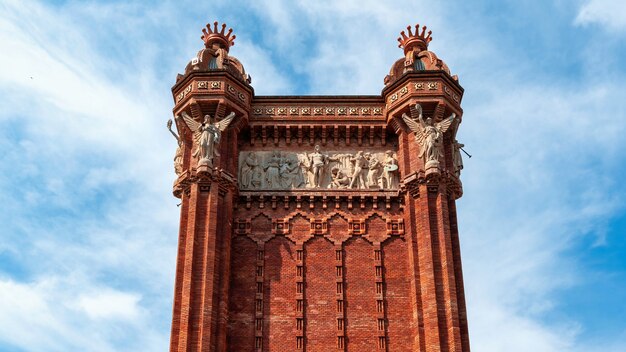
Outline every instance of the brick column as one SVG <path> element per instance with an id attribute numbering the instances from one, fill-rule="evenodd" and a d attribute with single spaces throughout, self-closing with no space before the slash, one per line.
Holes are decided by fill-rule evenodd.
<path id="1" fill-rule="evenodd" d="M 228 304 L 230 277 L 230 258 L 232 229 L 233 203 L 236 186 L 234 177 L 219 167 L 203 172 L 191 172 L 185 180 L 182 192 L 181 220 L 174 302 L 170 351 L 227 351 Z M 232 154 L 237 138 L 235 131 L 226 135 L 221 146 L 222 155 Z M 232 158 L 221 158 L 218 165 L 226 169 L 232 169 Z"/>
<path id="2" fill-rule="evenodd" d="M 420 205 L 418 201 L 419 195 L 419 189 L 416 185 L 415 179 L 413 182 L 406 182 L 410 180 L 408 170 L 416 170 L 422 166 L 416 156 L 418 152 L 412 136 L 407 133 L 402 133 L 399 129 L 396 133 L 400 132 L 398 136 L 398 159 L 401 170 L 401 174 L 405 176 L 405 186 L 408 192 L 405 197 L 405 210 L 404 214 L 405 232 L 408 243 L 408 255 L 410 279 L 411 296 L 413 315 L 413 325 L 416 329 L 413 335 L 413 350 L 418 351 L 426 351 L 427 342 L 425 336 L 428 331 L 429 341 L 432 344 L 434 333 L 436 342 L 438 339 L 438 324 L 432 324 L 431 320 L 425 321 L 423 309 L 422 296 L 431 297 L 435 297 L 433 293 L 427 291 L 423 292 L 427 287 L 423 287 L 422 282 L 422 272 L 427 264 L 420 266 L 420 264 L 424 259 L 419 256 L 424 251 L 418 251 L 418 248 L 422 248 L 418 234 L 418 223 L 422 222 L 417 218 L 422 214 Z M 430 281 L 434 283 L 434 280 L 431 267 L 431 273 L 427 272 L 425 278 L 430 277 Z"/>
<path id="3" fill-rule="evenodd" d="M 219 175 L 210 180 L 206 179 L 191 184 L 189 192 L 183 194 L 182 216 L 175 293 L 171 344 L 170 351 L 226 351 L 226 337 L 230 256 L 231 223 L 227 221 L 218 221 L 218 219 L 232 217 L 232 191 L 220 184 Z"/>
<path id="4" fill-rule="evenodd" d="M 469 351 L 469 340 L 467 332 L 467 322 L 462 284 L 462 275 L 456 223 L 456 209 L 454 205 L 454 196 L 447 188 L 449 177 L 446 173 L 426 176 L 423 172 L 423 161 L 417 157 L 418 147 L 411 134 L 400 132 L 398 158 L 405 177 L 403 181 L 406 192 L 405 213 L 405 224 L 408 238 L 410 238 L 408 255 L 410 268 L 414 314 L 414 323 L 416 327 L 414 346 L 415 350 L 432 352 L 457 351 Z"/>
<path id="5" fill-rule="evenodd" d="M 457 302 L 461 340 L 462 351 L 469 351 L 470 349 L 468 326 L 466 308 L 462 267 L 461 262 L 461 258 L 458 228 L 456 210 L 456 203 L 454 199 L 450 197 L 448 200 L 448 207 L 450 230 L 451 249 L 454 260 L 454 265 L 456 288 Z"/>

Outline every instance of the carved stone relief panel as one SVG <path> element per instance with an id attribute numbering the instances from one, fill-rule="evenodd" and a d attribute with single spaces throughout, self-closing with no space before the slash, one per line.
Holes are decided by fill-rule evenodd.
<path id="1" fill-rule="evenodd" d="M 361 150 L 351 151 L 322 151 L 318 145 L 311 152 L 272 151 L 241 151 L 239 158 L 239 184 L 240 190 L 283 190 L 306 189 L 380 189 L 391 190 L 398 189 L 399 176 L 398 163 L 395 153 L 391 151 L 371 152 L 365 152 Z"/>

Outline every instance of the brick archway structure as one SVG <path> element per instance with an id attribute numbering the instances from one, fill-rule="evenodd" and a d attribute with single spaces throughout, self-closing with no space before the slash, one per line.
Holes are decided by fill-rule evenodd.
<path id="1" fill-rule="evenodd" d="M 454 137 L 462 118 L 461 99 L 464 91 L 443 61 L 427 49 L 431 38 L 425 27 L 408 28 L 398 39 L 405 56 L 393 64 L 380 96 L 256 96 L 242 64 L 229 53 L 236 37 L 217 22 L 203 30 L 204 47 L 179 76 L 172 90 L 179 144 L 175 160 L 177 176 L 173 194 L 182 200 L 170 351 L 469 351 L 469 346 L 455 201 L 462 195 L 460 146 Z"/>

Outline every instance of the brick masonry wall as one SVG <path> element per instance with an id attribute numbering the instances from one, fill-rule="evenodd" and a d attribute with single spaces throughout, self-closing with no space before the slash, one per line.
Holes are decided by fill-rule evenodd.
<path id="1" fill-rule="evenodd" d="M 330 241 L 318 236 L 305 244 L 306 278 L 306 290 L 305 294 L 306 302 L 306 346 L 308 351 L 322 351 L 327 347 L 337 345 L 337 324 L 336 319 L 337 313 L 337 289 L 334 246 Z"/>
<path id="2" fill-rule="evenodd" d="M 283 237 L 276 237 L 268 242 L 265 246 L 265 286 L 264 295 L 265 299 L 264 314 L 264 322 L 263 351 L 290 352 L 295 351 L 296 315 L 296 254 L 295 245 Z"/>
<path id="3" fill-rule="evenodd" d="M 185 109 L 198 121 L 204 114 L 239 107 L 238 127 L 232 127 L 222 137 L 219 164 L 215 169 L 199 172 L 190 155 L 192 143 L 190 131 L 185 132 L 184 172 L 175 183 L 174 194 L 182 199 L 180 235 L 175 284 L 171 351 L 324 351 L 469 351 L 455 202 L 460 184 L 450 176 L 452 152 L 450 148 L 451 136 L 447 135 L 441 178 L 424 176 L 424 161 L 418 157 L 419 147 L 398 116 L 416 102 L 403 95 L 399 85 L 378 98 L 356 98 L 381 107 L 378 115 L 335 117 L 320 115 L 287 116 L 279 115 L 250 116 L 249 100 L 231 101 L 226 98 L 198 96 L 193 100 L 177 102 L 176 113 Z M 316 143 L 334 148 L 396 150 L 403 187 L 398 191 L 352 191 L 348 194 L 318 190 L 302 193 L 286 191 L 267 195 L 237 190 L 236 181 L 239 151 L 281 148 L 309 151 Z M 435 95 L 441 92 L 420 91 L 426 112 L 436 114 L 439 119 L 448 114 L 446 102 Z M 403 101 L 384 105 L 392 91 L 398 91 Z M 278 105 L 304 104 L 299 98 L 291 101 L 274 101 Z M 345 101 L 336 101 L 327 111 L 354 103 Z M 351 126 L 333 127 L 339 121 Z M 298 125 L 288 126 L 294 118 Z"/>
<path id="4" fill-rule="evenodd" d="M 344 350 L 351 351 L 381 350 L 386 351 L 411 351 L 411 344 L 415 331 L 413 321 L 415 312 L 411 304 L 406 241 L 395 236 L 382 245 L 382 271 L 376 269 L 375 245 L 357 236 L 345 242 L 343 247 L 338 247 L 322 236 L 316 236 L 303 245 L 304 257 L 304 324 L 303 328 L 304 345 L 302 350 L 311 351 Z M 231 269 L 231 287 L 229 313 L 228 350 L 233 351 L 255 350 L 256 320 L 259 316 L 263 319 L 262 334 L 262 351 L 296 351 L 296 338 L 299 334 L 296 319 L 297 275 L 296 244 L 281 236 L 277 236 L 264 244 L 263 287 L 263 310 L 260 316 L 257 312 L 257 249 L 258 245 L 244 235 L 233 238 Z M 384 279 L 384 305 L 382 316 L 385 321 L 381 331 L 378 322 L 381 312 L 377 305 L 377 290 L 376 283 L 379 276 Z M 379 336 L 386 336 L 384 346 L 379 348 Z M 337 265 L 337 247 L 344 257 Z M 345 331 L 344 349 L 338 348 Z M 343 301 L 340 308 L 338 301 Z"/>
<path id="5" fill-rule="evenodd" d="M 412 343 L 416 333 L 413 315 L 417 313 L 412 307 L 410 295 L 410 278 L 408 270 L 407 250 L 406 241 L 400 238 L 392 238 L 383 245 L 384 261 L 384 272 L 386 284 L 386 309 L 388 321 L 388 351 L 393 352 L 408 351 L 412 351 Z"/>
<path id="6" fill-rule="evenodd" d="M 372 246 L 364 240 L 360 238 L 353 238 L 348 241 L 345 246 L 345 252 L 346 300 L 345 308 L 346 312 L 346 323 L 347 345 L 349 351 L 358 351 L 375 350 L 377 345 L 377 331 L 376 310 L 374 264 L 373 251 Z"/>
<path id="7" fill-rule="evenodd" d="M 256 278 L 256 256 L 254 255 L 257 250 L 257 245 L 247 237 L 240 236 L 234 238 L 232 244 L 232 268 L 230 297 L 228 333 L 228 343 L 230 351 L 254 351 L 255 335 L 255 299 L 257 291 L 255 282 Z"/>

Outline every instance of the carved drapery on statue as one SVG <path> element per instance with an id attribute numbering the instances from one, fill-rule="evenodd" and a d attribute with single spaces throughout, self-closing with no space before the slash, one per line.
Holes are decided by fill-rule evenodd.
<path id="1" fill-rule="evenodd" d="M 415 135 L 416 141 L 420 147 L 419 157 L 425 161 L 425 169 L 439 169 L 440 163 L 440 159 L 443 155 L 443 135 L 449 128 L 454 120 L 456 115 L 454 113 L 449 117 L 437 123 L 433 122 L 432 118 L 423 119 L 421 106 L 417 103 L 415 107 L 418 114 L 417 122 L 405 114 L 401 115 L 404 121 Z"/>
<path id="2" fill-rule="evenodd" d="M 365 152 L 361 151 L 351 152 L 340 151 L 334 152 L 322 152 L 319 146 L 315 146 L 313 152 L 265 151 L 248 151 L 240 153 L 239 162 L 239 185 L 241 190 L 265 190 L 318 189 L 397 189 L 399 177 L 398 162 L 392 151 L 380 152 Z"/>
<path id="3" fill-rule="evenodd" d="M 461 170 L 463 169 L 463 162 L 462 157 L 461 150 L 465 145 L 459 142 L 458 140 L 454 139 L 453 144 L 452 142 L 453 154 L 453 166 L 454 172 L 457 177 L 460 177 Z"/>
<path id="4" fill-rule="evenodd" d="M 173 135 L 177 142 L 177 148 L 175 153 L 174 162 L 174 169 L 177 176 L 179 177 L 183 170 L 183 145 L 184 141 L 179 135 L 172 130 L 172 121 L 170 118 L 167 123 L 167 127 L 170 133 Z"/>
<path id="5" fill-rule="evenodd" d="M 204 120 L 202 123 L 196 121 L 186 113 L 182 112 L 182 117 L 187 125 L 194 133 L 194 142 L 195 148 L 192 155 L 198 162 L 198 167 L 202 166 L 213 167 L 213 161 L 214 157 L 219 156 L 219 145 L 221 137 L 221 133 L 225 130 L 235 117 L 235 113 L 232 112 L 219 122 L 215 122 L 213 118 L 209 115 L 205 115 Z"/>

